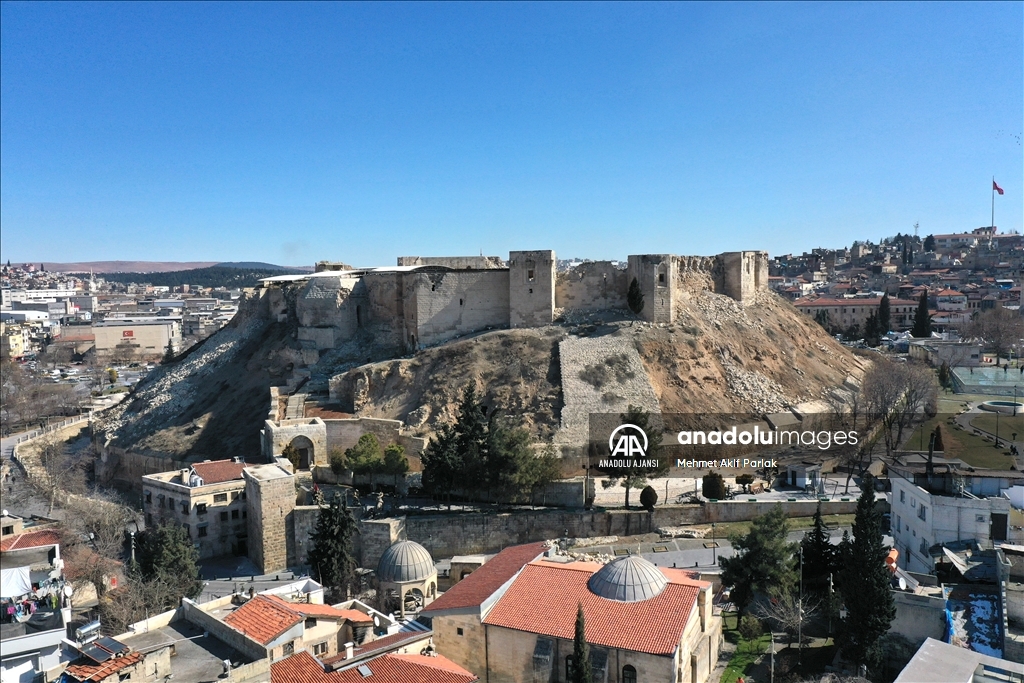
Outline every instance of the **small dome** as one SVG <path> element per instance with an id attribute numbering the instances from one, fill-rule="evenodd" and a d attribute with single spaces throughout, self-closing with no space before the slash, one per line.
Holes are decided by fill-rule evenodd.
<path id="1" fill-rule="evenodd" d="M 390 546 L 382 555 L 379 561 L 376 574 L 379 581 L 388 582 L 402 582 L 423 580 L 431 576 L 435 571 L 433 559 L 427 550 L 421 545 L 415 542 L 406 540 L 397 542 Z"/>
<path id="2" fill-rule="evenodd" d="M 588 580 L 588 589 L 597 596 L 616 601 L 635 602 L 653 598 L 663 591 L 668 582 L 664 574 L 652 563 L 638 556 L 627 556 L 607 564 Z"/>

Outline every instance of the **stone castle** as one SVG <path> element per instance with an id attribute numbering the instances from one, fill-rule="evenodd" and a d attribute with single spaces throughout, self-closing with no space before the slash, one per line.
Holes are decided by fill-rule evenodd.
<path id="1" fill-rule="evenodd" d="M 714 291 L 746 304 L 768 285 L 768 254 L 762 251 L 728 252 L 710 257 L 664 254 L 630 255 L 625 270 L 610 261 L 586 262 L 568 271 L 558 272 L 555 251 L 511 251 L 507 263 L 496 257 L 400 257 L 396 267 L 353 268 L 342 263 L 318 262 L 315 274 L 270 277 L 263 281 L 270 315 L 283 321 L 292 316 L 298 321 L 298 340 L 315 351 L 331 349 L 366 330 L 379 343 L 410 352 L 480 330 L 548 326 L 566 311 L 588 312 L 627 309 L 627 289 L 635 277 L 646 300 L 640 319 L 658 324 L 674 321 L 678 303 L 701 291 Z"/>

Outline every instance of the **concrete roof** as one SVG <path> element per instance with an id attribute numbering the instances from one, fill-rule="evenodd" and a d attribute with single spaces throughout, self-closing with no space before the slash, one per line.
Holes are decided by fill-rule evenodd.
<path id="1" fill-rule="evenodd" d="M 981 654 L 976 652 L 928 638 L 893 683 L 979 683 L 1006 679 L 981 675 L 976 677 L 979 665 L 1006 672 L 1014 672 L 1019 676 L 1024 674 L 1024 664 L 1016 663 Z"/>

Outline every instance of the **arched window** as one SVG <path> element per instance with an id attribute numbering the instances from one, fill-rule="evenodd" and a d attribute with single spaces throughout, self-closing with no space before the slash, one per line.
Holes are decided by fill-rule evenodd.
<path id="1" fill-rule="evenodd" d="M 627 665 L 623 667 L 622 674 L 622 683 L 637 683 L 637 673 L 635 668 L 631 665 Z"/>

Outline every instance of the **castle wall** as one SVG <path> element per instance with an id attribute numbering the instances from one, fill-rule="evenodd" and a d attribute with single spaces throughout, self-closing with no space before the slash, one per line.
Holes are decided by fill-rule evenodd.
<path id="1" fill-rule="evenodd" d="M 583 263 L 567 272 L 557 273 L 555 288 L 555 307 L 583 311 L 621 309 L 627 308 L 627 293 L 630 280 L 627 271 L 616 267 L 609 261 Z"/>
<path id="2" fill-rule="evenodd" d="M 397 260 L 397 266 L 442 266 L 459 270 L 472 270 L 498 268 L 504 268 L 506 263 L 498 256 L 455 256 L 435 257 L 413 256 L 400 256 Z"/>
<path id="3" fill-rule="evenodd" d="M 339 449 L 343 451 L 356 445 L 360 437 L 366 433 L 373 433 L 378 439 L 383 449 L 392 444 L 403 445 L 408 456 L 418 455 L 426 445 L 426 439 L 404 435 L 400 432 L 404 426 L 401 421 L 366 417 L 347 419 L 325 419 L 327 446 L 328 451 Z"/>
<path id="4" fill-rule="evenodd" d="M 677 291 L 675 287 L 677 262 L 676 258 L 668 254 L 652 254 L 650 255 L 629 255 L 628 260 L 628 268 L 627 277 L 630 284 L 635 277 L 644 296 L 644 307 L 640 314 L 640 318 L 648 322 L 669 323 L 673 321 L 675 309 L 675 298 Z"/>
<path id="5" fill-rule="evenodd" d="M 295 442 L 297 448 L 311 448 L 309 455 L 310 470 L 316 466 L 329 466 L 327 427 L 321 417 L 307 418 L 283 420 L 277 422 L 266 420 L 262 436 L 263 456 L 269 462 L 275 455 L 279 455 L 288 444 Z"/>
<path id="6" fill-rule="evenodd" d="M 360 306 L 357 310 L 357 328 L 370 330 L 378 344 L 405 347 L 406 329 L 405 330 L 407 296 L 404 290 L 403 272 L 374 272 L 366 274 L 361 278 L 367 294 L 366 306 Z"/>
<path id="7" fill-rule="evenodd" d="M 554 251 L 548 250 L 510 251 L 509 266 L 509 318 L 511 327 L 526 327 L 548 325 L 554 320 L 556 256 Z"/>
<path id="8" fill-rule="evenodd" d="M 406 342 L 408 347 L 417 348 L 442 342 L 460 335 L 489 328 L 501 328 L 509 326 L 509 271 L 502 269 L 488 270 L 419 272 L 404 274 L 405 290 L 413 294 L 405 299 L 412 304 L 406 308 L 407 330 L 410 324 L 414 330 Z"/>

